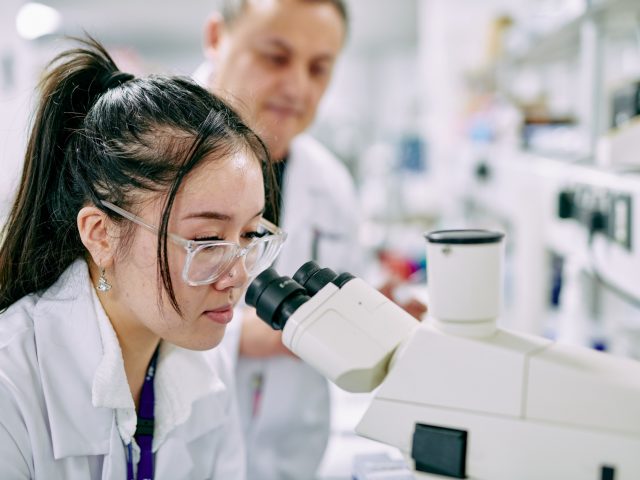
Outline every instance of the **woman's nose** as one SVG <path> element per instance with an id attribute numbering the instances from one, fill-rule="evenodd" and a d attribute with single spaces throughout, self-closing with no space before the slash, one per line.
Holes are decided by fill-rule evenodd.
<path id="1" fill-rule="evenodd" d="M 221 276 L 214 284 L 218 290 L 222 290 L 230 288 L 240 288 L 244 286 L 248 280 L 249 276 L 245 264 L 245 256 L 244 255 L 235 259 L 233 263 L 226 273 Z"/>

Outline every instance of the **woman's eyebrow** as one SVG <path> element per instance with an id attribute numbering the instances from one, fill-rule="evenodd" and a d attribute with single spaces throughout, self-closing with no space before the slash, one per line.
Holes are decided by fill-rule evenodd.
<path id="1" fill-rule="evenodd" d="M 197 212 L 191 213 L 182 218 L 187 219 L 200 218 L 209 219 L 223 221 L 230 221 L 233 217 L 224 213 L 212 211 L 203 211 L 201 212 Z"/>
<path id="2" fill-rule="evenodd" d="M 263 215 L 265 211 L 265 210 L 264 206 L 262 209 L 255 214 L 252 218 L 253 218 Z"/>
<path id="3" fill-rule="evenodd" d="M 214 211 L 203 211 L 191 213 L 182 218 L 187 219 L 195 219 L 193 218 L 202 219 L 209 219 L 221 221 L 231 221 L 233 217 L 232 215 Z M 263 208 L 255 214 L 252 218 L 258 217 L 263 214 L 265 209 Z"/>

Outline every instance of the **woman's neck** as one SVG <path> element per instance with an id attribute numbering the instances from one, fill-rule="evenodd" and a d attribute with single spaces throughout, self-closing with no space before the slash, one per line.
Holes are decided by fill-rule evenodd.
<path id="1" fill-rule="evenodd" d="M 119 333 L 114 324 L 120 344 L 123 357 L 125 372 L 132 396 L 137 410 L 139 404 L 141 391 L 149 364 L 156 348 L 158 347 L 159 341 L 158 337 L 154 336 L 144 341 L 136 341 L 135 336 L 129 333 Z"/>
<path id="2" fill-rule="evenodd" d="M 160 338 L 152 332 L 145 326 L 137 322 L 128 319 L 115 313 L 110 313 L 106 305 L 103 304 L 116 334 L 118 339 L 122 354 L 126 376 L 135 405 L 137 410 L 139 402 L 141 390 L 148 367 L 154 352 L 159 344 Z"/>
<path id="3" fill-rule="evenodd" d="M 160 338 L 133 316 L 116 295 L 112 292 L 102 293 L 98 292 L 99 299 L 108 317 L 117 336 L 122 353 L 126 376 L 136 408 L 138 408 L 142 387 L 147 370 L 153 354 L 160 342 Z M 98 275 L 96 268 L 89 270 L 94 284 Z"/>

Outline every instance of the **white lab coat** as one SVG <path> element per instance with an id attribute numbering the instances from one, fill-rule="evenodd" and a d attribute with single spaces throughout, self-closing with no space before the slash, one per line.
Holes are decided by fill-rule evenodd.
<path id="1" fill-rule="evenodd" d="M 103 311 L 92 287 L 85 261 L 77 260 L 60 278 L 55 285 L 38 295 L 30 295 L 17 302 L 0 316 L 0 477 L 4 480 L 32 479 L 45 480 L 122 480 L 126 478 L 126 455 L 120 425 L 116 421 L 116 408 L 94 407 L 97 381 L 96 373 L 107 350 L 97 319 Z M 162 398 L 156 397 L 156 408 L 164 401 L 162 412 L 170 412 L 174 423 L 166 423 L 160 439 L 157 432 L 164 417 L 157 412 L 154 441 L 155 463 L 155 480 L 243 479 L 245 460 L 241 433 L 232 388 L 226 388 L 224 381 L 229 381 L 220 352 L 195 352 L 162 343 L 155 382 L 163 382 Z M 183 386 L 197 381 L 206 386 L 199 389 L 200 396 L 190 396 Z"/>
<path id="2" fill-rule="evenodd" d="M 321 375 L 300 360 L 285 355 L 264 359 L 251 359 L 242 357 L 237 360 L 236 376 L 240 413 L 243 423 L 248 456 L 248 480 L 309 480 L 315 478 L 315 472 L 322 459 L 329 435 L 330 423 L 330 402 L 327 382 Z M 284 181 L 281 226 L 289 235 L 275 266 L 280 274 L 291 276 L 307 260 L 316 260 L 321 266 L 331 268 L 338 272 L 349 271 L 357 273 L 361 266 L 359 262 L 361 252 L 357 245 L 360 221 L 357 198 L 352 179 L 345 166 L 320 144 L 309 136 L 304 135 L 295 139 L 290 149 Z M 257 414 L 253 416 L 256 376 L 262 376 L 263 382 L 260 405 Z M 234 341 L 229 337 L 227 347 Z"/>

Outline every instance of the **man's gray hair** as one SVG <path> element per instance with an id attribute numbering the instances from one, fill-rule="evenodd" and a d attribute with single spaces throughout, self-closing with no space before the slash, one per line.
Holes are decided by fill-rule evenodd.
<path id="1" fill-rule="evenodd" d="M 252 0 L 222 0 L 221 12 L 226 24 L 230 25 L 242 15 L 247 5 Z M 327 3 L 333 5 L 340 15 L 347 29 L 349 21 L 348 12 L 345 0 L 297 0 L 299 1 L 303 1 L 311 3 Z"/>

